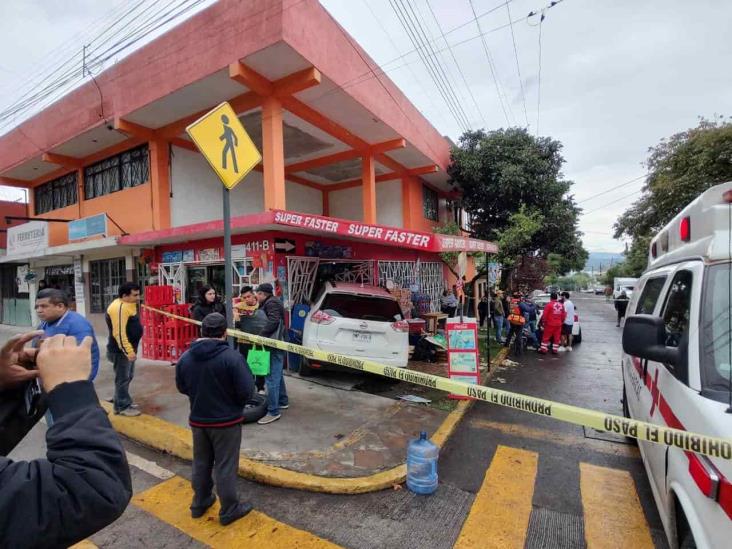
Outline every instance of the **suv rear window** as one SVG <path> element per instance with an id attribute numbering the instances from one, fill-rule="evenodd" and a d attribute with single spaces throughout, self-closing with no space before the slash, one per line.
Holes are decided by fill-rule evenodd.
<path id="1" fill-rule="evenodd" d="M 330 293 L 326 296 L 320 309 L 329 314 L 340 317 L 359 320 L 393 322 L 402 319 L 402 312 L 396 300 L 381 297 L 349 294 Z"/>

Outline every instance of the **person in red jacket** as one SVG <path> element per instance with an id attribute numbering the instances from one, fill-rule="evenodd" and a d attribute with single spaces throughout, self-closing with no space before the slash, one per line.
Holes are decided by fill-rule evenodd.
<path id="1" fill-rule="evenodd" d="M 553 354 L 558 354 L 557 350 L 560 342 L 562 326 L 566 316 L 566 312 L 563 304 L 558 301 L 557 293 L 551 293 L 549 302 L 545 307 L 542 314 L 540 324 L 543 325 L 543 331 L 541 344 L 539 352 L 545 355 L 548 351 L 548 344 L 551 339 L 552 345 L 551 350 Z"/>

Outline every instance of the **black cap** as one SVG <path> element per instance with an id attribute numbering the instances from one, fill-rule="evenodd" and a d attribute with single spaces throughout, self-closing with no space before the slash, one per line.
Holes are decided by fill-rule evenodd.
<path id="1" fill-rule="evenodd" d="M 268 283 L 263 283 L 259 285 L 258 286 L 256 290 L 264 293 L 273 294 L 274 290 L 272 284 Z"/>
<path id="2" fill-rule="evenodd" d="M 202 320 L 202 329 L 201 333 L 203 337 L 212 338 L 219 338 L 223 336 L 227 328 L 227 322 L 225 317 L 219 313 L 210 313 Z"/>

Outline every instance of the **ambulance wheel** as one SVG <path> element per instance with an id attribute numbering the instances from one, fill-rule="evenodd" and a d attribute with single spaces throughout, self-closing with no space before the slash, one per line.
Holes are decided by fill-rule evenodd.
<path id="1" fill-rule="evenodd" d="M 265 395 L 258 394 L 254 394 L 251 399 L 247 403 L 243 411 L 243 419 L 242 423 L 252 423 L 257 421 L 266 415 L 267 411 L 267 401 Z"/>

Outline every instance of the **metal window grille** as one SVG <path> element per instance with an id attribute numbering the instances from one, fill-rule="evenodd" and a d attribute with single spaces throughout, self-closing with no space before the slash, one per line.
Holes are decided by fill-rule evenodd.
<path id="1" fill-rule="evenodd" d="M 89 199 L 101 196 L 140 185 L 149 180 L 149 157 L 147 144 L 105 159 L 85 168 L 84 175 L 85 198 Z"/>
<path id="2" fill-rule="evenodd" d="M 410 288 L 416 285 L 420 292 L 429 296 L 431 312 L 439 311 L 439 301 L 444 285 L 442 264 L 438 262 L 385 261 L 378 261 L 379 285 L 385 285 L 389 279 L 397 286 L 404 288 Z"/>
<path id="3" fill-rule="evenodd" d="M 437 192 L 424 185 L 423 186 L 423 210 L 425 218 L 435 221 L 439 221 L 439 204 Z"/>
<path id="4" fill-rule="evenodd" d="M 91 313 L 104 313 L 113 300 L 117 298 L 119 286 L 126 281 L 125 258 L 116 258 L 107 260 L 91 261 L 90 266 L 91 296 Z"/>
<path id="5" fill-rule="evenodd" d="M 36 215 L 42 214 L 57 209 L 72 205 L 77 202 L 77 172 L 73 172 L 45 183 L 39 186 L 34 189 L 34 209 Z"/>

